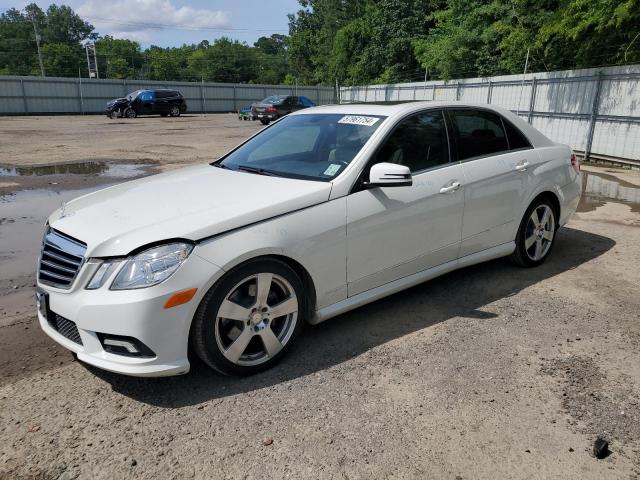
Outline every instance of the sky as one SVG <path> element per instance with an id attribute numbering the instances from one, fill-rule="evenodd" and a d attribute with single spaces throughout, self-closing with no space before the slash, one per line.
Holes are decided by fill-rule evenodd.
<path id="1" fill-rule="evenodd" d="M 0 0 L 0 13 L 12 7 L 22 9 L 27 4 L 35 2 L 44 10 L 52 3 L 69 5 L 84 19 L 93 25 L 102 36 L 109 34 L 117 38 L 125 38 L 137 41 L 145 48 L 152 44 L 165 47 L 196 43 L 204 39 L 211 41 L 221 36 L 225 36 L 252 44 L 257 38 L 275 33 L 286 34 L 288 30 L 287 14 L 296 12 L 299 8 L 297 0 L 67 0 L 55 2 L 32 0 Z"/>

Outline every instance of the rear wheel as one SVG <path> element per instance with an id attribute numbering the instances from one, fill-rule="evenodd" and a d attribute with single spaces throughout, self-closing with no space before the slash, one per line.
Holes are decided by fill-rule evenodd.
<path id="1" fill-rule="evenodd" d="M 178 106 L 174 105 L 170 107 L 169 114 L 169 115 L 173 117 L 179 117 L 180 115 L 180 110 Z"/>
<path id="2" fill-rule="evenodd" d="M 270 122 L 270 120 L 268 119 L 260 119 L 260 122 L 264 125 L 268 125 Z"/>
<path id="3" fill-rule="evenodd" d="M 249 375 L 270 368 L 284 355 L 302 328 L 305 299 L 302 282 L 295 272 L 286 264 L 273 258 L 248 263 L 230 272 L 207 293 L 195 315 L 191 332 L 191 343 L 198 356 L 207 364 L 218 372 L 229 375 Z"/>
<path id="4" fill-rule="evenodd" d="M 510 258 L 517 264 L 526 267 L 536 266 L 542 263 L 548 256 L 554 243 L 557 228 L 556 213 L 552 205 L 548 200 L 543 198 L 534 202 L 527 210 L 521 222 L 516 239 L 516 249 Z"/>

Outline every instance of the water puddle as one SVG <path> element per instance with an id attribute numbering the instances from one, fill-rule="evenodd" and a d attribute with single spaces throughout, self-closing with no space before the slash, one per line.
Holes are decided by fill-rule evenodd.
<path id="1" fill-rule="evenodd" d="M 41 244 L 44 227 L 47 217 L 64 202 L 104 187 L 104 185 L 84 189 L 56 191 L 43 189 L 21 190 L 12 195 L 0 196 L 0 260 L 2 267 L 0 271 L 0 283 L 5 280 L 33 274 L 35 270 Z"/>
<path id="2" fill-rule="evenodd" d="M 583 193 L 577 212 L 589 212 L 609 202 L 621 203 L 629 206 L 633 212 L 640 213 L 640 187 L 631 183 L 625 181 L 615 176 L 600 173 L 582 171 Z"/>
<path id="3" fill-rule="evenodd" d="M 20 166 L 0 165 L 0 177 L 34 177 L 64 175 L 98 175 L 103 177 L 116 178 L 131 178 L 144 175 L 152 165 L 148 164 L 118 163 L 95 161 L 88 161 L 84 162 L 70 163 L 48 165 L 26 166 Z"/>

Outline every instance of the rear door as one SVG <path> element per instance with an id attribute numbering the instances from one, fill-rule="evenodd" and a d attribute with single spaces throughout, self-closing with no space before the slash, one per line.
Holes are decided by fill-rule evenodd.
<path id="1" fill-rule="evenodd" d="M 458 159 L 462 164 L 465 185 L 464 196 L 465 205 L 460 256 L 466 256 L 514 240 L 513 234 L 528 187 L 529 179 L 528 172 L 537 162 L 537 155 L 523 135 L 518 140 L 514 135 L 514 149 L 510 148 L 507 130 L 515 128 L 494 111 L 474 108 L 452 108 L 448 110 Z"/>
<path id="2" fill-rule="evenodd" d="M 457 162 L 451 162 L 445 120 L 442 110 L 427 110 L 402 119 L 373 157 L 369 165 L 384 162 L 403 164 L 410 168 L 413 178 L 412 186 L 392 187 L 358 188 L 347 197 L 347 269 L 348 295 L 351 296 L 412 274 L 456 259 L 460 245 L 463 208 L 462 166 Z M 362 174 L 368 180 L 368 170 Z"/>
<path id="3" fill-rule="evenodd" d="M 154 106 L 154 113 L 159 114 L 165 114 L 169 112 L 171 101 L 171 97 L 173 96 L 173 92 L 165 90 L 157 90 L 156 93 L 156 100 Z"/>

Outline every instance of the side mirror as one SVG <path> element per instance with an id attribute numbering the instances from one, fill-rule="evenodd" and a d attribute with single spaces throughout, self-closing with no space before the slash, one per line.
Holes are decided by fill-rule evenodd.
<path id="1" fill-rule="evenodd" d="M 373 165 L 370 170 L 368 186 L 372 187 L 375 186 L 395 187 L 402 186 L 412 186 L 412 178 L 410 170 L 407 166 L 390 163 L 379 163 Z"/>

